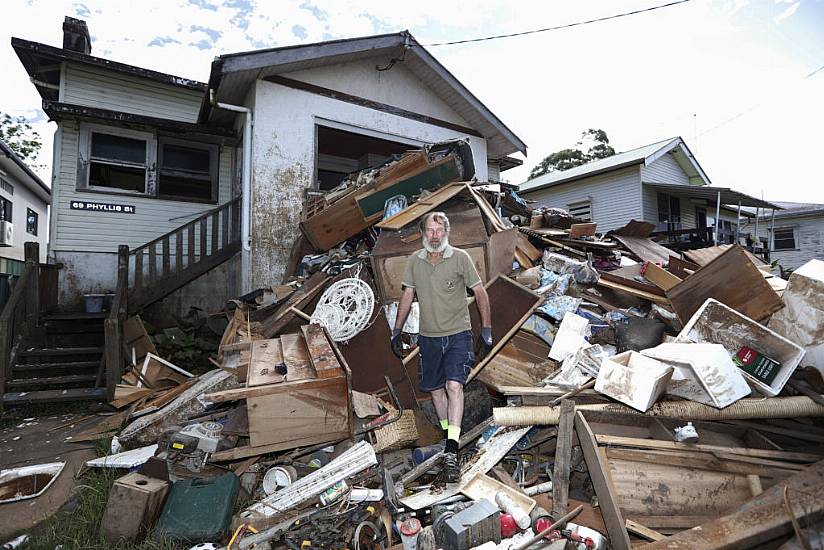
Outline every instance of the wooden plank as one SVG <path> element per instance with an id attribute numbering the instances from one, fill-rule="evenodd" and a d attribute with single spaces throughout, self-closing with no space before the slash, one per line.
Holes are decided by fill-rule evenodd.
<path id="1" fill-rule="evenodd" d="M 500 274 L 507 275 L 511 274 L 516 245 L 520 234 L 516 227 L 491 234 L 487 246 L 487 281 Z"/>
<path id="2" fill-rule="evenodd" d="M 626 225 L 612 232 L 616 235 L 643 238 L 648 237 L 655 229 L 655 225 L 649 222 L 639 221 L 633 219 Z"/>
<path id="3" fill-rule="evenodd" d="M 143 263 L 144 251 L 140 249 L 134 256 L 135 260 L 134 271 L 134 284 L 133 288 L 138 289 L 142 288 L 143 284 Z"/>
<path id="4" fill-rule="evenodd" d="M 626 527 L 629 533 L 633 534 L 651 541 L 664 540 L 666 536 L 637 522 L 630 519 L 626 519 L 625 522 Z"/>
<path id="5" fill-rule="evenodd" d="M 167 277 L 171 273 L 170 266 L 170 237 L 167 233 L 163 238 L 161 242 L 162 244 L 162 268 L 161 277 Z"/>
<path id="6" fill-rule="evenodd" d="M 174 232 L 175 238 L 175 271 L 178 272 L 182 271 L 185 267 L 183 259 L 183 229 Z"/>
<path id="7" fill-rule="evenodd" d="M 315 296 L 323 290 L 330 279 L 323 273 L 319 271 L 312 274 L 297 291 L 292 294 L 277 310 L 276 312 L 258 324 L 255 328 L 266 338 L 270 338 L 278 334 L 294 317 L 293 307 L 300 309 L 305 304 L 312 300 Z"/>
<path id="8" fill-rule="evenodd" d="M 701 266 L 674 256 L 669 256 L 668 267 L 669 271 L 678 277 L 684 279 L 699 269 Z"/>
<path id="9" fill-rule="evenodd" d="M 291 439 L 266 445 L 238 447 L 214 453 L 211 455 L 210 460 L 216 462 L 222 462 L 233 461 L 250 457 L 263 455 L 283 450 L 323 443 L 330 443 L 349 438 L 348 434 L 342 434 L 331 442 L 326 439 L 330 436 L 323 434 L 317 434 L 301 438 Z"/>
<path id="10" fill-rule="evenodd" d="M 249 420 L 250 446 L 257 446 L 288 442 L 317 436 L 320 442 L 331 442 L 350 435 L 348 419 L 350 404 L 347 393 L 346 379 L 343 377 L 313 380 L 311 383 L 289 388 L 277 393 L 259 397 L 246 398 L 247 412 Z M 290 448 L 298 445 L 291 444 L 282 448 Z M 322 386 L 320 382 L 330 382 Z"/>
<path id="11" fill-rule="evenodd" d="M 643 546 L 643 550 L 713 550 L 764 547 L 776 547 L 767 543 L 782 541 L 793 532 L 792 522 L 796 521 L 803 525 L 819 521 L 824 510 L 824 461 L 820 461 L 801 472 L 775 485 L 747 502 L 737 510 L 725 516 L 706 522 L 695 528 Z"/>
<path id="12" fill-rule="evenodd" d="M 287 370 L 286 381 L 294 381 L 310 379 L 316 379 L 317 375 L 313 366 L 309 355 L 309 351 L 301 334 L 285 334 L 280 337 L 282 348 L 282 356 Z"/>
<path id="13" fill-rule="evenodd" d="M 526 287 L 505 276 L 499 276 L 485 285 L 490 299 L 490 306 L 493 313 L 492 317 L 493 329 L 493 348 L 484 358 L 477 362 L 470 372 L 467 381 L 471 381 L 495 356 L 498 352 L 520 328 L 542 301 L 542 297 Z M 480 316 L 477 306 L 473 301 L 470 305 L 470 316 L 473 328 L 473 334 L 480 334 Z"/>
<path id="14" fill-rule="evenodd" d="M 822 459 L 821 455 L 807 453 L 784 451 L 777 451 L 758 449 L 726 447 L 722 446 L 675 442 L 604 435 L 596 435 L 597 443 L 607 445 L 614 445 L 635 448 L 642 448 L 670 450 L 693 450 L 725 453 L 738 456 L 782 460 L 790 462 L 810 463 Z"/>
<path id="15" fill-rule="evenodd" d="M 196 243 L 195 236 L 195 224 L 190 224 L 187 229 L 187 233 L 186 244 L 188 265 L 194 264 L 195 260 L 195 247 Z"/>
<path id="16" fill-rule="evenodd" d="M 207 235 L 207 228 L 208 218 L 202 218 L 199 222 L 199 242 L 200 240 L 198 255 L 198 259 L 201 260 L 205 258 L 208 252 Z"/>
<path id="17" fill-rule="evenodd" d="M 700 269 L 667 292 L 667 296 L 682 323 L 686 323 L 708 298 L 714 298 L 750 318 L 759 321 L 781 309 L 784 305 L 781 299 L 765 280 L 757 268 L 747 257 L 744 250 L 739 246 L 732 246 L 710 263 Z"/>
<path id="18" fill-rule="evenodd" d="M 156 248 L 156 244 L 151 244 L 148 248 L 148 283 L 154 282 L 157 278 L 157 269 Z"/>
<path id="19" fill-rule="evenodd" d="M 468 186 L 465 182 L 454 182 L 446 185 L 419 200 L 405 209 L 386 219 L 376 224 L 375 227 L 391 230 L 399 230 L 410 223 L 415 222 L 425 214 L 436 208 L 461 192 L 466 190 Z"/>
<path id="20" fill-rule="evenodd" d="M 598 285 L 618 291 L 662 305 L 667 305 L 670 303 L 667 298 L 648 292 L 609 280 L 602 277 L 598 280 Z"/>
<path id="21" fill-rule="evenodd" d="M 216 254 L 219 249 L 218 243 L 219 235 L 219 211 L 215 210 L 210 217 L 211 217 L 211 246 L 210 255 Z"/>
<path id="22" fill-rule="evenodd" d="M 603 463 L 598 452 L 598 445 L 595 437 L 582 413 L 577 411 L 574 418 L 575 430 L 579 440 L 598 501 L 607 529 L 611 545 L 614 550 L 630 550 L 631 544 L 625 525 L 622 513 L 618 506 L 613 490 L 609 482 L 607 465 Z"/>
<path id="23" fill-rule="evenodd" d="M 714 260 L 733 246 L 732 244 L 724 244 L 722 245 L 685 251 L 684 256 L 693 263 L 699 266 L 705 266 Z M 748 251 L 744 251 L 753 264 L 757 267 L 768 265 L 757 257 Z"/>
<path id="24" fill-rule="evenodd" d="M 647 262 L 645 265 L 645 269 L 643 274 L 645 278 L 664 291 L 670 290 L 672 288 L 682 281 L 682 279 L 658 266 L 657 264 Z"/>
<path id="25" fill-rule="evenodd" d="M 283 382 L 286 378 L 283 372 L 285 367 L 280 339 L 261 340 L 251 342 L 251 356 L 248 370 L 246 387 L 250 387 Z M 278 371 L 280 366 L 281 372 Z"/>
<path id="26" fill-rule="evenodd" d="M 564 398 L 560 405 L 560 415 L 553 473 L 553 511 L 555 517 L 559 517 L 567 512 L 569 491 L 572 443 L 574 424 L 575 402 Z"/>
<path id="27" fill-rule="evenodd" d="M 606 452 L 609 458 L 622 460 L 680 467 L 685 468 L 730 473 L 744 476 L 754 474 L 770 478 L 783 479 L 795 473 L 796 469 L 787 469 L 775 467 L 771 467 L 734 460 L 720 460 L 711 453 L 666 451 L 608 448 Z"/>
<path id="28" fill-rule="evenodd" d="M 597 225 L 596 223 L 580 223 L 576 224 L 571 224 L 569 231 L 569 239 L 575 239 L 583 237 L 592 236 L 595 234 Z"/>
<path id="29" fill-rule="evenodd" d="M 249 387 L 251 388 L 243 387 L 211 393 L 205 394 L 204 399 L 211 402 L 221 402 L 232 401 L 281 393 L 285 391 L 292 391 L 308 385 L 316 389 L 321 388 L 333 387 L 338 383 L 337 378 L 327 378 L 325 379 L 310 379 L 294 381 L 287 381 L 276 384 L 269 384 L 261 386 Z"/>
<path id="30" fill-rule="evenodd" d="M 600 279 L 606 280 L 612 282 L 644 292 L 657 295 L 661 297 L 665 297 L 665 292 L 653 284 L 648 283 L 637 279 L 642 279 L 643 264 L 637 264 L 636 265 L 628 266 L 616 269 L 612 271 L 599 273 Z M 646 264 L 650 266 L 655 264 Z"/>
<path id="31" fill-rule="evenodd" d="M 325 331 L 322 326 L 315 324 L 310 324 L 301 326 L 311 363 L 315 370 L 317 378 L 325 378 L 341 375 L 341 367 L 333 351 Z"/>
<path id="32" fill-rule="evenodd" d="M 782 435 L 798 439 L 820 443 L 824 443 L 824 435 L 808 431 L 806 429 L 793 429 L 782 427 L 760 422 L 755 422 L 743 420 L 729 421 L 729 425 L 739 426 L 756 429 L 760 431 Z"/>
<path id="33" fill-rule="evenodd" d="M 689 529 L 697 526 L 714 519 L 714 516 L 665 515 L 651 515 L 635 514 L 628 516 L 633 521 L 649 527 L 661 530 L 669 530 L 673 529 L 678 530 Z M 635 550 L 640 547 L 634 547 Z"/>
<path id="34" fill-rule="evenodd" d="M 622 236 L 614 233 L 612 237 L 618 241 L 634 255 L 642 261 L 648 261 L 662 264 L 666 263 L 673 251 L 647 238 Z"/>
<path id="35" fill-rule="evenodd" d="M 221 237 L 221 247 L 224 247 L 228 245 L 230 237 L 230 230 L 229 221 L 230 212 L 228 208 L 224 208 L 219 211 L 221 215 L 221 222 L 222 226 Z"/>

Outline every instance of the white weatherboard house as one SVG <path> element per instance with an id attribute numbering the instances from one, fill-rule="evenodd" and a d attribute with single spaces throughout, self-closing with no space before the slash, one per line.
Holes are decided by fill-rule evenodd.
<path id="1" fill-rule="evenodd" d="M 519 194 L 527 199 L 536 201 L 535 206 L 561 207 L 579 218 L 597 222 L 600 233 L 622 227 L 632 219 L 654 223 L 657 231 L 669 233 L 673 239 L 686 239 L 690 234 L 696 242 L 735 242 L 739 219 L 739 206 L 778 208 L 774 205 L 727 188 L 711 186 L 710 180 L 682 139 L 675 137 L 597 160 L 569 170 L 549 173 L 523 183 L 519 187 Z M 741 211 L 740 215 L 743 222 L 751 214 Z M 720 220 L 716 230 L 715 218 Z"/>
<path id="2" fill-rule="evenodd" d="M 761 212 L 758 218 L 759 223 L 758 234 L 762 240 L 769 243 L 770 255 L 771 260 L 777 260 L 782 269 L 795 269 L 813 259 L 824 259 L 824 204 L 788 202 L 774 202 L 783 209 L 774 214 Z M 755 221 L 753 217 L 744 231 L 755 231 Z"/>
<path id="3" fill-rule="evenodd" d="M 22 274 L 24 263 L 24 242 L 35 242 L 39 244 L 40 262 L 45 262 L 48 237 L 48 217 L 51 200 L 51 190 L 5 142 L 0 141 L 0 274 L 16 276 Z"/>
<path id="4" fill-rule="evenodd" d="M 66 17 L 62 48 L 14 38 L 11 44 L 43 99 L 43 110 L 58 123 L 54 155 L 50 257 L 66 266 L 60 277 L 60 304 L 65 308 L 78 303 L 83 292 L 111 292 L 116 286 L 118 246 L 129 246 L 129 286 L 144 290 L 143 303 L 169 296 L 165 306 L 180 310 L 191 304 L 213 309 L 239 292 L 280 283 L 297 232 L 301 206 L 307 190 L 329 190 L 349 172 L 367 167 L 411 146 L 455 138 L 469 139 L 478 180 L 496 180 L 500 171 L 521 162 L 507 155 L 526 151 L 526 145 L 407 32 L 224 55 L 214 60 L 207 84 L 92 56 L 90 38 L 85 22 Z"/>

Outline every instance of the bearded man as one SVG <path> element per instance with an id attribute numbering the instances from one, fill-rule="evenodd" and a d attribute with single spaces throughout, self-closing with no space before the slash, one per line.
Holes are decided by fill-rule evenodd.
<path id="1" fill-rule="evenodd" d="M 446 481 L 452 484 L 460 480 L 460 468 L 458 460 L 459 440 L 464 407 L 464 386 L 475 359 L 466 288 L 472 289 L 479 309 L 482 328 L 476 348 L 485 354 L 492 348 L 491 317 L 489 299 L 478 273 L 467 252 L 449 245 L 449 220 L 443 212 L 430 212 L 420 220 L 423 249 L 411 255 L 408 260 L 402 282 L 403 289 L 391 341 L 393 352 L 400 357 L 402 352 L 401 333 L 415 296 L 418 300 L 420 313 L 419 360 L 419 388 L 431 394 L 434 407 L 446 438 L 443 462 Z"/>

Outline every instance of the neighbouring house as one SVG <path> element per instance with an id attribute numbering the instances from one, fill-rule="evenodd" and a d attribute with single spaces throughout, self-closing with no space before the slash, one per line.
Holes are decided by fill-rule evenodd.
<path id="1" fill-rule="evenodd" d="M 783 210 L 772 213 L 759 211 L 757 234 L 763 242 L 769 243 L 770 258 L 778 263 L 783 272 L 794 270 L 812 259 L 824 259 L 824 204 L 773 201 Z M 755 232 L 755 211 L 753 211 L 746 227 L 742 228 L 746 232 Z"/>
<path id="2" fill-rule="evenodd" d="M 227 296 L 280 282 L 298 231 L 302 204 L 307 192 L 321 193 L 334 187 L 350 172 L 380 163 L 393 154 L 427 143 L 459 138 L 469 141 L 478 180 L 497 180 L 501 171 L 521 163 L 508 155 L 527 151 L 524 143 L 407 32 L 223 55 L 213 61 L 208 84 L 92 56 L 90 35 L 85 22 L 66 17 L 62 49 L 13 37 L 11 44 L 43 100 L 43 109 L 58 126 L 54 140 L 53 205 L 49 258 L 66 266 L 60 278 L 59 302 L 63 308 L 79 307 L 82 294 L 114 292 L 116 284 L 119 245 L 129 246 L 129 285 L 144 288 L 141 307 L 165 297 L 163 306 L 180 312 L 193 303 L 204 309 L 221 307 Z M 164 284 L 145 285 L 158 273 L 181 272 Z"/>
<path id="3" fill-rule="evenodd" d="M 24 266 L 24 242 L 37 242 L 40 246 L 40 261 L 44 262 L 46 258 L 46 244 L 48 240 L 49 208 L 51 201 L 51 190 L 13 150 L 4 142 L 0 140 L 0 279 L 8 279 L 2 275 L 17 276 L 22 274 Z M 0 301 L 5 293 L 0 288 Z"/>
<path id="4" fill-rule="evenodd" d="M 708 246 L 714 242 L 729 243 L 744 239 L 740 224 L 754 215 L 738 207 L 780 208 L 775 205 L 733 190 L 714 186 L 681 137 L 675 137 L 621 153 L 564 171 L 549 173 L 520 184 L 518 193 L 524 198 L 535 201 L 533 207 L 543 206 L 562 208 L 578 218 L 595 222 L 601 232 L 617 229 L 633 219 L 656 224 L 656 232 L 664 234 L 672 245 L 682 248 Z"/>

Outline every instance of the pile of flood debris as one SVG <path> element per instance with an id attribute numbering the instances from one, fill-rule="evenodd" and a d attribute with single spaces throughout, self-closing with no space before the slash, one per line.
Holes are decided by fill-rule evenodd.
<path id="1" fill-rule="evenodd" d="M 773 275 L 769 266 L 737 244 L 676 253 L 650 238 L 653 225 L 633 220 L 620 229 L 602 235 L 594 224 L 557 209 L 534 209 L 508 186 L 475 182 L 468 144 L 458 141 L 423 148 L 351 177 L 329 194 L 307 198 L 298 237 L 283 282 L 230 300 L 224 313 L 227 324 L 210 372 L 196 377 L 157 355 L 137 318 L 129 320 L 127 347 L 132 360 L 112 405 L 121 409 L 117 421 L 98 426 L 98 434 L 114 434 L 112 453 L 87 465 L 131 470 L 113 486 L 100 528 L 107 540 L 172 537 L 184 547 L 207 542 L 226 548 L 566 548 L 570 549 L 815 547 L 822 544 L 824 499 L 824 262 L 812 260 L 785 281 Z M 420 217 L 436 209 L 449 215 L 451 245 L 467 250 L 485 285 L 491 303 L 494 346 L 470 371 L 460 449 L 461 480 L 446 484 L 440 464 L 444 443 L 430 399 L 418 389 L 417 313 L 415 307 L 404 328 L 407 355 L 398 359 L 389 345 L 406 258 L 421 247 Z M 477 306 L 470 304 L 473 333 L 481 329 Z"/>

